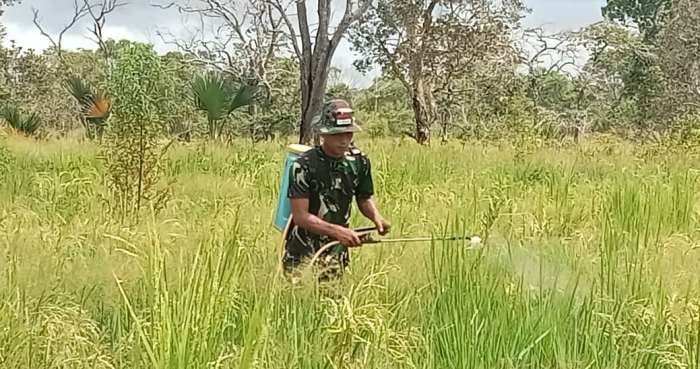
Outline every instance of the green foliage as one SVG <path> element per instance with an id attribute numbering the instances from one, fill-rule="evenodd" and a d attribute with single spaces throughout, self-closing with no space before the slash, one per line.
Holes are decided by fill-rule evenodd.
<path id="1" fill-rule="evenodd" d="M 555 70 L 551 71 L 543 69 L 537 69 L 531 74 L 535 81 L 536 95 L 532 91 L 528 91 L 531 99 L 539 106 L 558 111 L 564 111 L 573 107 L 576 99 L 576 93 L 573 81 L 562 73 Z"/>
<path id="2" fill-rule="evenodd" d="M 191 85 L 192 98 L 197 109 L 206 113 L 209 124 L 210 139 L 216 139 L 220 138 L 226 118 L 230 116 L 232 112 L 242 107 L 252 105 L 256 102 L 258 89 L 256 86 L 241 84 L 237 87 L 228 79 L 220 74 L 215 72 L 210 72 L 203 75 L 196 76 Z"/>
<path id="3" fill-rule="evenodd" d="M 404 135 L 412 130 L 414 122 L 413 112 L 408 97 L 408 93 L 402 84 L 398 79 L 384 76 L 376 79 L 372 85 L 359 93 L 354 102 L 354 106 L 358 111 L 358 123 L 369 130 L 375 135 L 398 136 Z"/>
<path id="4" fill-rule="evenodd" d="M 325 96 L 349 100 L 372 135 L 402 136 L 417 129 L 416 115 L 446 140 L 451 137 L 493 139 L 531 134 L 541 138 L 559 140 L 573 132 L 606 132 L 629 138 L 650 137 L 700 111 L 700 96 L 694 90 L 700 69 L 687 60 L 697 60 L 696 26 L 700 17 L 696 0 L 609 0 L 602 11 L 612 20 L 594 23 L 580 31 L 553 36 L 562 39 L 561 49 L 570 42 L 586 48 L 590 57 L 576 77 L 531 66 L 522 74 L 521 61 L 529 58 L 520 47 L 512 47 L 522 41 L 513 30 L 525 12 L 519 0 L 477 2 L 491 11 L 471 13 L 465 10 L 475 2 L 454 1 L 442 2 L 432 14 L 432 22 L 426 22 L 429 2 L 379 1 L 363 13 L 363 22 L 354 22 L 348 33 L 354 49 L 362 54 L 356 69 L 365 72 L 372 62 L 382 65 L 383 76 L 367 88 L 353 88 L 330 79 Z M 157 136 L 174 136 L 187 141 L 203 136 L 231 138 L 241 136 L 260 141 L 298 133 L 301 101 L 299 60 L 285 55 L 282 47 L 263 66 L 241 54 L 232 54 L 233 61 L 265 76 L 251 85 L 237 82 L 229 69 L 221 74 L 209 73 L 209 66 L 227 67 L 218 50 L 205 53 L 171 52 L 156 56 L 170 87 L 169 97 L 156 103 L 161 129 Z M 62 50 L 60 60 L 55 46 L 40 52 L 7 41 L 0 49 L 0 106 L 13 106 L 34 112 L 41 117 L 43 132 L 61 137 L 85 126 L 87 138 L 101 137 L 114 102 L 104 94 L 119 60 L 138 43 L 108 39 L 96 50 Z M 639 34 L 619 24 L 631 20 L 642 26 Z M 539 61 L 547 63 L 549 51 L 554 55 L 563 53 L 549 49 Z M 547 42 L 550 47 L 559 42 Z"/>
<path id="5" fill-rule="evenodd" d="M 489 235 L 481 250 L 463 242 L 426 242 L 353 248 L 351 271 L 341 283 L 288 285 L 277 273 L 280 248 L 271 246 L 281 235 L 269 224 L 278 193 L 283 144 L 236 142 L 236 151 L 214 145 L 182 146 L 168 153 L 167 174 L 180 179 L 176 201 L 170 202 L 161 214 L 129 230 L 116 223 L 91 194 L 102 192 L 107 168 L 94 159 L 96 148 L 92 142 L 6 140 L 12 157 L 1 161 L 9 168 L 0 182 L 0 368 L 122 369 L 149 368 L 335 368 L 352 369 L 512 368 L 593 369 L 630 368 L 697 368 L 700 265 L 696 256 L 700 234 L 697 224 L 700 179 L 696 170 L 698 156 L 683 152 L 635 158 L 636 147 L 621 140 L 598 136 L 577 146 L 539 147 L 523 154 L 506 145 L 485 142 L 418 147 L 398 139 L 358 139 L 358 143 L 374 160 L 380 209 L 393 224 L 389 237 Z M 357 211 L 351 226 L 367 225 Z"/>
<path id="6" fill-rule="evenodd" d="M 273 138 L 275 134 L 286 135 L 298 134 L 299 122 L 299 107 L 301 103 L 299 72 L 299 61 L 292 57 L 279 57 L 271 60 L 269 70 L 276 72 L 269 74 L 265 89 L 269 92 L 265 98 L 260 100 L 256 105 L 255 115 L 248 116 L 242 124 L 243 132 L 246 133 L 256 141 Z"/>
<path id="7" fill-rule="evenodd" d="M 325 99 L 328 100 L 338 99 L 342 99 L 348 101 L 352 105 L 355 98 L 355 94 L 353 90 L 347 84 L 343 83 L 339 83 L 329 86 L 326 90 Z"/>
<path id="8" fill-rule="evenodd" d="M 14 106 L 4 106 L 0 111 L 0 115 L 11 128 L 18 132 L 20 132 L 27 136 L 31 136 L 35 134 L 41 126 L 42 122 L 40 116 L 35 112 L 27 113 Z"/>
<path id="9" fill-rule="evenodd" d="M 225 117 L 228 110 L 227 106 L 230 96 L 226 87 L 224 79 L 220 75 L 213 73 L 208 73 L 203 76 L 196 77 L 192 84 L 192 92 L 196 107 L 201 110 L 206 112 L 208 120 L 212 121 L 221 120 Z"/>
<path id="10" fill-rule="evenodd" d="M 647 39 L 653 37 L 659 30 L 659 17 L 664 8 L 672 4 L 673 0 L 608 0 L 606 5 L 602 7 L 602 15 L 612 20 L 620 21 L 624 24 L 632 20 Z"/>
<path id="11" fill-rule="evenodd" d="M 581 32 L 584 37 L 582 44 L 591 53 L 591 57 L 583 68 L 584 85 L 590 105 L 586 106 L 596 118 L 594 126 L 601 130 L 614 129 L 620 131 L 641 131 L 659 128 L 657 124 L 662 118 L 663 109 L 658 103 L 663 86 L 663 73 L 658 54 L 659 50 L 656 46 L 644 42 L 641 36 L 613 23 L 607 22 L 598 22 L 587 27 Z"/>
<path id="12" fill-rule="evenodd" d="M 78 76 L 72 76 L 67 79 L 66 84 L 67 89 L 76 100 L 80 103 L 83 108 L 83 113 L 86 114 L 88 110 L 87 107 L 90 102 L 90 97 L 93 93 L 93 89 Z"/>
<path id="13" fill-rule="evenodd" d="M 96 138 L 101 140 L 103 135 L 106 122 L 110 112 L 106 94 L 102 91 L 96 89 L 77 76 L 69 76 L 66 82 L 66 88 L 79 104 L 81 108 L 81 120 L 85 129 L 87 138 L 92 139 Z"/>
<path id="14" fill-rule="evenodd" d="M 161 156 L 168 146 L 159 151 L 159 136 L 165 131 L 166 125 L 171 117 L 172 99 L 174 95 L 174 86 L 172 78 L 163 67 L 162 63 L 151 46 L 140 44 L 133 44 L 120 53 L 115 69 L 109 80 L 109 91 L 114 100 L 109 127 L 108 143 L 105 154 L 111 193 L 115 202 L 113 209 L 124 217 L 137 216 L 143 205 L 150 204 L 157 210 L 163 206 L 168 194 L 168 188 L 157 189 L 160 176 Z"/>
<path id="15" fill-rule="evenodd" d="M 684 116 L 678 117 L 670 123 L 666 132 L 667 143 L 673 146 L 681 147 L 686 149 L 695 148 L 700 144 L 700 114 L 689 114 Z"/>

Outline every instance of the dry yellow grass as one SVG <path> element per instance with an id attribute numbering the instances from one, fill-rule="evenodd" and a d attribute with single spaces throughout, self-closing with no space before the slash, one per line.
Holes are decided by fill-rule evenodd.
<path id="1" fill-rule="evenodd" d="M 362 368 L 697 368 L 700 357 L 698 309 L 697 173 L 694 160 L 683 163 L 678 155 L 641 156 L 633 147 L 603 138 L 575 146 L 518 148 L 477 143 L 438 145 L 426 149 L 403 140 L 357 138 L 357 144 L 372 156 L 379 209 L 393 223 L 392 237 L 472 233 L 487 239 L 483 250 L 467 250 L 460 242 L 372 245 L 353 251 L 353 272 L 344 283 L 323 289 L 313 284 L 294 289 L 276 274 L 280 233 L 271 226 L 285 149 L 281 143 L 252 144 L 241 141 L 228 148 L 197 143 L 176 146 L 164 168 L 168 179 L 175 179 L 172 199 L 163 212 L 129 229 L 113 221 L 100 198 L 105 192 L 97 144 L 70 139 L 41 142 L 12 136 L 1 141 L 0 160 L 0 366 L 4 368 L 319 368 L 323 367 Z M 356 211 L 353 225 L 368 225 Z"/>

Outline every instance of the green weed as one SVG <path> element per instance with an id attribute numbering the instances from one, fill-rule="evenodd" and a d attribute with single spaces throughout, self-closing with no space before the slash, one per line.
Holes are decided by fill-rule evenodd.
<path id="1" fill-rule="evenodd" d="M 635 158 L 633 147 L 586 142 L 574 147 L 536 147 L 524 152 L 497 145 L 420 147 L 398 140 L 357 138 L 357 143 L 372 158 L 378 206 L 393 226 L 391 236 L 481 235 L 485 247 L 471 250 L 461 241 L 369 245 L 352 251 L 352 275 L 329 286 L 310 283 L 292 287 L 277 272 L 281 234 L 271 226 L 284 155 L 284 144 L 236 142 L 233 148 L 200 144 L 173 146 L 161 173 L 172 185 L 172 201 L 130 229 L 111 219 L 99 195 L 105 193 L 105 170 L 95 156 L 100 149 L 92 143 L 38 142 L 13 138 L 0 147 L 0 362 L 1 368 L 615 368 L 700 368 L 700 320 L 697 174 L 694 157 L 683 163 L 675 155 Z M 369 225 L 356 210 L 352 219 L 355 226 Z"/>

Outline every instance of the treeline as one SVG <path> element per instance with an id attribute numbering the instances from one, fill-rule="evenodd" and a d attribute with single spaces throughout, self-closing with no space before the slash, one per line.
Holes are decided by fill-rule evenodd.
<path id="1" fill-rule="evenodd" d="M 198 136 L 223 140 L 241 136 L 263 141 L 279 135 L 303 135 L 299 130 L 308 129 L 309 112 L 318 108 L 317 99 L 343 98 L 351 101 L 364 128 L 375 136 L 411 136 L 421 143 L 431 139 L 498 139 L 522 136 L 561 139 L 600 131 L 635 140 L 669 138 L 681 142 L 695 141 L 700 122 L 700 21 L 700 3 L 692 0 L 612 0 L 601 10 L 608 20 L 573 31 L 549 34 L 540 29 L 522 29 L 519 23 L 527 11 L 519 1 L 453 1 L 450 10 L 435 11 L 438 1 L 381 1 L 375 6 L 359 4 L 359 15 L 348 22 L 344 35 L 364 58 L 355 67 L 362 72 L 369 62 L 382 65 L 383 75 L 367 88 L 355 88 L 339 81 L 338 71 L 322 63 L 315 47 L 307 55 L 304 40 L 297 45 L 269 35 L 267 47 L 227 50 L 229 46 L 209 44 L 159 56 L 150 47 L 127 40 L 98 40 L 95 50 L 63 50 L 54 46 L 41 53 L 14 45 L 0 48 L 0 111 L 6 123 L 29 135 L 66 135 L 81 127 L 87 139 L 98 139 L 121 118 L 112 114 L 115 103 L 138 103 L 109 89 L 122 54 L 135 47 L 152 55 L 144 60 L 157 60 L 163 79 L 142 82 L 154 93 L 168 96 L 150 96 L 162 106 L 152 113 L 162 121 L 162 134 L 188 140 Z M 259 32 L 282 29 L 286 15 L 281 13 Z M 263 20 L 272 7 L 247 11 Z M 582 63 L 579 51 L 585 50 L 589 57 Z M 216 20 L 216 13 L 201 15 Z M 318 49 L 332 54 L 335 48 Z M 101 7 L 103 15 L 111 10 Z"/>

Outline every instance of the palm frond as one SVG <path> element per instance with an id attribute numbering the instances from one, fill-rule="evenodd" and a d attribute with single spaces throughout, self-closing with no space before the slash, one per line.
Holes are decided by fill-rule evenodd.
<path id="1" fill-rule="evenodd" d="M 109 116 L 111 107 L 104 93 L 100 91 L 96 91 L 96 93 L 89 96 L 88 100 L 89 102 L 86 113 L 86 118 L 90 119 L 105 118 Z"/>
<path id="2" fill-rule="evenodd" d="M 242 84 L 228 104 L 228 109 L 227 114 L 231 113 L 235 110 L 245 106 L 254 104 L 257 100 L 258 87 L 250 85 Z"/>
<path id="3" fill-rule="evenodd" d="M 67 78 L 65 84 L 67 89 L 71 94 L 79 103 L 83 107 L 87 105 L 89 100 L 88 99 L 93 93 L 91 86 L 85 82 L 78 76 L 71 76 Z"/>
<path id="4" fill-rule="evenodd" d="M 0 110 L 0 115 L 8 124 L 11 127 L 15 130 L 23 133 L 28 136 L 34 134 L 42 124 L 40 117 L 36 112 L 26 115 L 22 113 L 19 109 L 13 106 L 7 106 Z"/>
<path id="5" fill-rule="evenodd" d="M 13 106 L 5 106 L 0 112 L 0 116 L 6 121 L 9 126 L 18 130 L 21 125 L 21 113 L 18 109 Z"/>
<path id="6" fill-rule="evenodd" d="M 39 129 L 42 124 L 40 117 L 36 112 L 32 112 L 32 113 L 25 117 L 24 124 L 21 126 L 23 127 L 22 131 L 28 135 L 32 135 Z"/>
<path id="7" fill-rule="evenodd" d="M 77 100 L 81 107 L 82 112 L 87 119 L 106 118 L 109 114 L 110 105 L 107 100 L 106 94 L 94 88 L 88 83 L 84 81 L 78 76 L 69 76 L 65 83 L 66 87 L 74 98 Z"/>
<path id="8" fill-rule="evenodd" d="M 195 107 L 199 110 L 206 112 L 209 120 L 219 120 L 224 118 L 226 114 L 226 110 L 227 90 L 224 79 L 220 75 L 213 73 L 197 76 L 191 84 L 190 87 Z"/>

